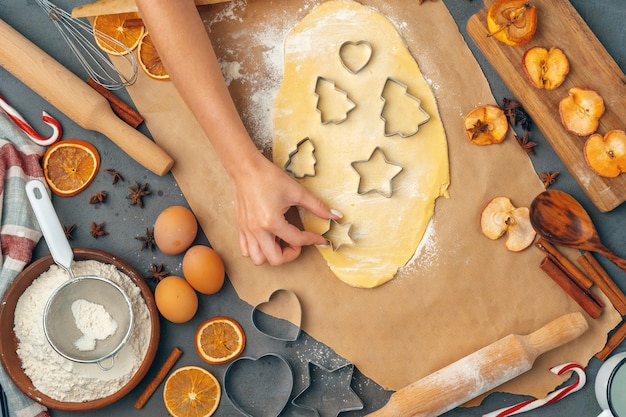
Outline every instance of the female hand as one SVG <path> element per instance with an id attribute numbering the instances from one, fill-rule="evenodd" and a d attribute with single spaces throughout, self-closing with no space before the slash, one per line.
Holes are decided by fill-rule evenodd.
<path id="1" fill-rule="evenodd" d="M 235 204 L 241 252 L 245 256 L 250 257 L 255 266 L 267 262 L 271 265 L 278 265 L 292 261 L 300 255 L 303 246 L 312 245 L 327 245 L 328 243 L 320 234 L 301 230 L 286 219 L 285 215 L 290 208 L 299 206 L 324 219 L 340 219 L 340 215 L 337 211 L 329 209 L 323 201 L 313 195 L 304 187 L 289 176 L 260 153 L 256 153 L 233 178 L 235 185 Z"/>

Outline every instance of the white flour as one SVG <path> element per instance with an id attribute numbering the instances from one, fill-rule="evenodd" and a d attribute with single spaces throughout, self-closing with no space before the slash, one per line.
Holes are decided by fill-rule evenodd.
<path id="1" fill-rule="evenodd" d="M 47 300 L 57 287 L 68 280 L 66 272 L 54 264 L 36 279 L 32 283 L 24 292 L 18 301 L 15 312 L 14 329 L 18 342 L 17 353 L 25 373 L 40 392 L 56 400 L 66 402 L 84 402 L 106 397 L 120 390 L 136 373 L 146 354 L 151 332 L 151 324 L 148 310 L 139 288 L 129 277 L 121 273 L 112 265 L 90 260 L 74 262 L 72 269 L 76 276 L 95 275 L 107 278 L 119 285 L 128 295 L 132 304 L 135 322 L 133 333 L 126 344 L 115 357 L 115 364 L 112 370 L 104 371 L 96 364 L 86 364 L 69 361 L 58 354 L 48 343 L 43 330 L 43 312 Z"/>
<path id="2" fill-rule="evenodd" d="M 71 308 L 76 327 L 81 331 L 82 335 L 74 344 L 76 348 L 82 351 L 91 351 L 95 349 L 97 340 L 104 340 L 115 333 L 118 327 L 117 323 L 106 310 L 104 306 L 82 299 L 78 299 L 73 302 Z"/>

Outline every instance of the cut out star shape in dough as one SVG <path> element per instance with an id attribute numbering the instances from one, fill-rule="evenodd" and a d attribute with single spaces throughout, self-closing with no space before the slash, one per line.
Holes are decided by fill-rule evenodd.
<path id="1" fill-rule="evenodd" d="M 378 146 L 372 153 L 368 160 L 352 162 L 352 166 L 360 176 L 358 191 L 359 194 L 366 194 L 372 192 L 376 192 L 387 198 L 391 197 L 393 192 L 392 181 L 402 170 L 401 166 L 387 160 L 382 150 Z"/>
<path id="2" fill-rule="evenodd" d="M 341 246 L 346 245 L 350 245 L 354 244 L 354 242 L 350 235 L 352 226 L 351 223 L 344 223 L 346 224 L 339 223 L 332 219 L 329 222 L 329 229 L 321 235 L 329 242 L 331 247 L 333 251 L 337 251 Z"/>
<path id="3" fill-rule="evenodd" d="M 293 399 L 292 404 L 311 410 L 314 410 L 319 417 L 334 417 L 343 412 L 363 409 L 363 403 L 351 387 L 351 383 L 354 366 L 349 363 L 333 370 L 326 369 L 310 361 L 308 365 L 309 375 L 309 382 L 307 387 Z"/>

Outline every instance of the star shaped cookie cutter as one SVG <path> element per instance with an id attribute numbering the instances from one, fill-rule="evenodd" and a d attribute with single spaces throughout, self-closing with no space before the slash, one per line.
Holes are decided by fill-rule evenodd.
<path id="1" fill-rule="evenodd" d="M 389 76 L 386 81 L 380 96 L 383 101 L 383 105 L 380 116 L 384 123 L 385 127 L 384 136 L 389 137 L 397 135 L 403 138 L 408 138 L 418 133 L 420 126 L 426 123 L 430 120 L 430 116 L 421 106 L 421 100 L 417 97 L 409 93 L 407 85 Z M 416 123 L 415 130 L 404 132 L 400 130 L 396 129 L 387 130 L 388 119 L 384 116 L 387 100 L 384 95 L 384 93 L 389 83 L 393 83 L 401 87 L 404 91 L 406 97 L 417 102 L 417 107 L 424 117 Z"/>
<path id="2" fill-rule="evenodd" d="M 364 406 L 363 402 L 351 387 L 351 383 L 354 366 L 351 362 L 334 369 L 328 369 L 310 360 L 307 365 L 308 373 L 308 386 L 294 398 L 291 403 L 295 406 L 314 411 L 318 417 L 336 417 L 342 412 L 362 410 Z"/>
<path id="3" fill-rule="evenodd" d="M 381 147 L 376 147 L 368 159 L 351 162 L 351 165 L 355 171 L 359 174 L 359 182 L 357 192 L 360 195 L 364 195 L 372 192 L 376 192 L 386 198 L 391 198 L 393 194 L 392 180 L 403 170 L 403 166 L 399 164 L 391 162 L 387 159 Z M 371 163 L 376 157 L 381 158 L 383 163 L 391 168 L 386 175 L 392 175 L 384 181 L 380 180 L 376 186 L 369 185 L 365 188 L 367 179 L 364 179 L 364 176 L 357 167 L 358 165 Z M 397 167 L 394 169 L 391 167 Z"/>
<path id="4" fill-rule="evenodd" d="M 333 219 L 330 219 L 328 228 L 322 235 L 328 242 L 333 252 L 338 251 L 342 246 L 347 245 L 353 245 L 354 241 L 351 236 L 352 223 L 339 223 Z"/>

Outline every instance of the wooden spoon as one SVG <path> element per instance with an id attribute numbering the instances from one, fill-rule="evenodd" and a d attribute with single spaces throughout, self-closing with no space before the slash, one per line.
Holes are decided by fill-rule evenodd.
<path id="1" fill-rule="evenodd" d="M 608 248 L 601 242 L 596 229 L 589 215 L 576 199 L 564 192 L 556 190 L 549 190 L 538 194 L 530 205 L 530 221 L 535 230 L 546 239 L 556 244 L 568 247 L 600 253 L 626 272 L 626 261 Z"/>

